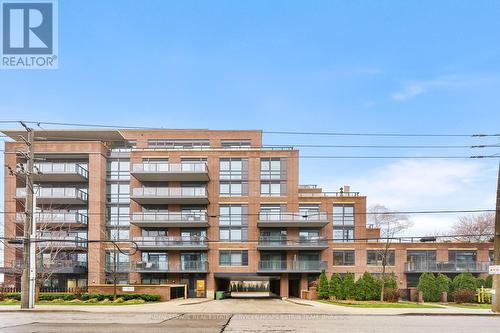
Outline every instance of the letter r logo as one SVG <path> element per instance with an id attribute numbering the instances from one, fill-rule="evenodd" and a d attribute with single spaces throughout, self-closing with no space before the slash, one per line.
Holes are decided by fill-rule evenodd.
<path id="1" fill-rule="evenodd" d="M 53 8 L 52 3 L 34 2 L 4 2 L 2 5 L 2 26 L 3 54 L 52 54 L 53 40 Z"/>

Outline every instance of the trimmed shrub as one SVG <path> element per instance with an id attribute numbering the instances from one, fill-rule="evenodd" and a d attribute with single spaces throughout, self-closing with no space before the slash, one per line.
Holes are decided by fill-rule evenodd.
<path id="1" fill-rule="evenodd" d="M 435 283 L 436 281 L 436 287 L 437 291 L 439 294 L 440 297 L 443 292 L 447 292 L 447 294 L 450 290 L 451 279 L 447 276 L 443 274 L 439 273 L 436 278 Z"/>
<path id="2" fill-rule="evenodd" d="M 451 283 L 452 289 L 453 291 L 462 290 L 469 290 L 473 292 L 475 292 L 476 288 L 476 279 L 472 274 L 467 272 L 468 273 L 462 273 L 456 276 L 453 280 L 452 285 Z"/>
<path id="3" fill-rule="evenodd" d="M 355 284 L 356 288 L 355 295 L 355 300 L 376 300 L 380 299 L 381 285 L 380 280 L 376 278 L 371 274 L 366 271 L 362 276 Z"/>
<path id="4" fill-rule="evenodd" d="M 343 280 L 339 273 L 333 273 L 331 277 L 329 284 L 329 295 L 330 297 L 334 297 L 336 299 L 343 299 L 343 289 L 342 291 Z"/>
<path id="5" fill-rule="evenodd" d="M 440 293 L 437 286 L 438 284 L 435 277 L 433 273 L 427 272 L 422 274 L 419 278 L 419 282 L 417 286 L 417 290 L 422 292 L 423 294 L 424 301 L 431 302 L 436 302 L 440 300 Z"/>
<path id="6" fill-rule="evenodd" d="M 455 302 L 458 303 L 469 303 L 473 302 L 475 294 L 474 291 L 467 289 L 458 289 L 453 292 L 453 297 Z"/>
<path id="7" fill-rule="evenodd" d="M 318 297 L 322 299 L 327 299 L 329 295 L 329 284 L 328 279 L 324 270 L 323 270 L 320 275 L 319 279 L 319 283 L 317 291 Z"/>
<path id="8" fill-rule="evenodd" d="M 160 295 L 156 294 L 117 294 L 117 297 L 121 297 L 124 301 L 136 299 L 141 299 L 145 301 L 146 302 L 155 302 L 160 300 Z M 105 299 L 113 299 L 113 294 L 90 293 L 86 293 L 81 295 L 81 299 L 84 300 L 88 300 L 94 298 L 95 298 L 99 301 L 103 301 Z"/>
<path id="9" fill-rule="evenodd" d="M 115 303 L 123 303 L 124 301 L 124 299 L 120 297 L 117 298 L 117 299 L 112 302 Z"/>
<path id="10" fill-rule="evenodd" d="M 131 300 L 124 301 L 123 304 L 142 304 L 146 302 L 142 299 L 129 299 Z"/>
<path id="11" fill-rule="evenodd" d="M 355 281 L 353 273 L 347 273 L 342 280 L 342 299 L 350 300 L 355 299 L 356 291 Z"/>
<path id="12" fill-rule="evenodd" d="M 19 293 L 5 293 L 4 296 L 7 299 L 11 299 L 19 301 L 21 300 L 21 294 Z"/>
<path id="13" fill-rule="evenodd" d="M 493 277 L 492 275 L 488 275 L 486 279 L 485 280 L 486 283 L 484 287 L 487 288 L 492 288 L 493 282 Z"/>
<path id="14" fill-rule="evenodd" d="M 397 279 L 395 274 L 393 273 L 387 273 L 389 274 L 385 274 L 383 278 L 384 280 L 384 288 L 391 289 L 398 289 Z"/>
<path id="15" fill-rule="evenodd" d="M 400 292 L 400 290 L 396 288 L 385 288 L 384 291 L 384 301 L 391 302 L 398 302 L 401 295 Z"/>

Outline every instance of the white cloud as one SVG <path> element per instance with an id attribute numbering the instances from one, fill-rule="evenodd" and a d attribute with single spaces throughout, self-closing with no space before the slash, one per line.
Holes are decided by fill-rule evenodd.
<path id="1" fill-rule="evenodd" d="M 482 83 L 491 79 L 491 78 L 483 76 L 465 75 L 450 75 L 446 76 L 443 76 L 428 80 L 412 81 L 406 82 L 400 90 L 392 94 L 392 98 L 397 101 L 405 101 L 426 93 L 440 89 L 458 88 L 463 87 L 468 87 Z"/>
<path id="2" fill-rule="evenodd" d="M 354 178 L 350 182 L 353 190 L 360 191 L 367 196 L 368 206 L 379 203 L 391 209 L 404 211 L 448 209 L 446 210 L 489 209 L 494 208 L 496 188 L 496 167 L 480 161 L 420 160 L 401 160 L 376 169 L 363 176 Z M 420 235 L 439 230 L 446 230 L 456 218 L 456 215 L 438 214 L 426 215 L 415 215 L 411 216 L 414 222 L 414 227 L 409 233 Z"/>

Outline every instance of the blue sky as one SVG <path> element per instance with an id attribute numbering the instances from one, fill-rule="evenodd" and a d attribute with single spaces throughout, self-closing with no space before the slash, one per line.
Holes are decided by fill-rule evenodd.
<path id="1" fill-rule="evenodd" d="M 0 71 L 1 118 L 176 128 L 245 129 L 352 132 L 447 133 L 499 133 L 500 77 L 500 1 L 163 1 L 59 1 L 59 69 L 51 71 Z M 388 159 L 382 160 L 305 160 L 300 161 L 301 183 L 317 183 L 332 191 L 347 183 L 369 197 L 369 204 L 381 203 L 398 210 L 493 208 L 497 161 Z M 458 144 L 499 143 L 493 139 L 447 138 L 393 138 L 288 136 L 266 135 L 266 144 Z M 429 150 L 358 149 L 303 149 L 301 155 L 469 155 L 482 153 L 468 149 Z M 414 216 L 415 226 L 409 233 L 421 234 L 449 227 L 455 216 Z M 498 149 L 488 149 L 484 153 L 497 153 Z"/>

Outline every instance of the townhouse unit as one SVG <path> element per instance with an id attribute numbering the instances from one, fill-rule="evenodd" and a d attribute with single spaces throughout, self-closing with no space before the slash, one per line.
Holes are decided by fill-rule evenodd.
<path id="1" fill-rule="evenodd" d="M 299 297 L 324 269 L 328 274 L 354 272 L 358 278 L 364 271 L 380 273 L 382 243 L 378 238 L 381 231 L 366 225 L 366 197 L 344 185 L 338 192 L 325 192 L 315 185 L 299 185 L 299 151 L 291 147 L 263 147 L 261 131 L 199 130 L 162 130 L 35 130 L 35 183 L 37 238 L 37 266 L 42 275 L 42 290 L 65 290 L 105 284 L 144 285 L 187 284 L 189 297 L 212 297 L 217 290 L 228 290 L 243 282 L 256 285 L 271 295 Z M 485 275 L 492 253 L 492 244 L 440 243 L 401 239 L 390 244 L 387 271 L 397 273 L 401 289 L 415 287 L 419 275 L 426 271 L 441 272 L 451 275 L 464 271 Z M 9 239 L 22 237 L 26 191 L 23 177 L 10 174 L 8 167 L 22 171 L 26 164 L 25 157 L 17 152 L 26 150 L 22 130 L 5 130 L 12 141 L 5 144 L 5 191 L 4 236 Z M 19 287 L 22 264 L 21 245 L 6 242 L 3 272 L 6 286 Z"/>

